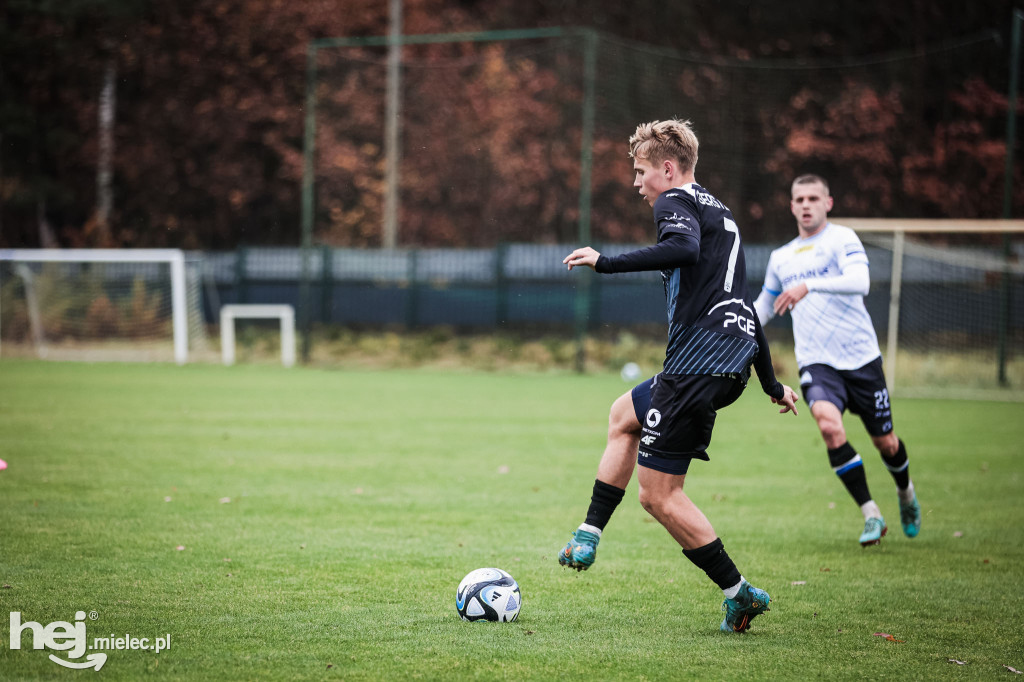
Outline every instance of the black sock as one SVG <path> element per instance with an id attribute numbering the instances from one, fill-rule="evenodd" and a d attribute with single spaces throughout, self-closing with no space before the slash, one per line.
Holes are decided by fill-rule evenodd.
<path id="1" fill-rule="evenodd" d="M 591 502 L 584 522 L 603 530 L 615 509 L 623 498 L 625 491 L 595 478 Z"/>
<path id="2" fill-rule="evenodd" d="M 899 439 L 899 448 L 893 457 L 889 458 L 882 456 L 883 461 L 900 490 L 906 490 L 910 484 L 908 456 L 903 441 Z"/>
<path id="3" fill-rule="evenodd" d="M 847 442 L 837 448 L 828 450 L 829 461 L 833 469 L 845 486 L 857 504 L 861 506 L 868 502 L 872 499 L 868 486 L 861 458 L 851 445 Z"/>
<path id="4" fill-rule="evenodd" d="M 716 538 L 713 542 L 701 547 L 689 550 L 682 549 L 684 556 L 706 573 L 711 580 L 723 590 L 734 586 L 741 581 L 741 575 L 733 562 L 726 552 L 720 539 Z"/>

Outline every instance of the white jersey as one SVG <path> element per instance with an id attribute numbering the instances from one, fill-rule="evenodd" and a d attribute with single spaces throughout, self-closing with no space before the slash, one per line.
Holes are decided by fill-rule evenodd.
<path id="1" fill-rule="evenodd" d="M 854 231 L 844 226 L 828 223 L 818 233 L 806 239 L 798 237 L 771 253 L 765 277 L 764 291 L 772 300 L 782 292 L 802 282 L 808 285 L 808 293 L 791 311 L 797 364 L 801 368 L 814 364 L 825 364 L 840 370 L 850 370 L 860 368 L 881 355 L 874 327 L 864 304 L 863 295 L 867 290 L 866 272 L 868 260 L 864 247 Z M 863 291 L 856 293 L 829 293 L 818 289 L 830 289 L 828 280 L 844 274 L 849 269 L 862 270 L 865 277 Z M 768 321 L 762 317 L 762 325 Z"/>

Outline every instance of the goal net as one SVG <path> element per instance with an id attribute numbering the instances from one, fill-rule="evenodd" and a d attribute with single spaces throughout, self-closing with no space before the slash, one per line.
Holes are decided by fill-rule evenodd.
<path id="1" fill-rule="evenodd" d="M 1022 399 L 1024 391 L 1024 221 L 890 220 L 835 218 L 834 222 L 856 229 L 865 246 L 871 263 L 871 290 L 866 300 L 881 344 L 890 388 L 899 393 L 938 397 L 973 396 L 987 398 Z"/>
<path id="2" fill-rule="evenodd" d="M 203 350 L 205 339 L 197 262 L 187 262 L 181 250 L 0 249 L 0 352 L 4 356 L 34 356 L 46 359 L 100 361 L 173 361 L 183 365 L 188 359 L 190 348 Z"/>

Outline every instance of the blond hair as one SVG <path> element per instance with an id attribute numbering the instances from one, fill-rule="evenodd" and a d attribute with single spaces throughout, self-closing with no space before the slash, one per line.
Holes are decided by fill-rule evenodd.
<path id="1" fill-rule="evenodd" d="M 690 120 L 672 119 L 664 121 L 656 121 L 640 124 L 629 140 L 630 148 L 629 157 L 645 160 L 655 164 L 671 159 L 677 161 L 682 171 L 694 171 L 697 162 L 699 142 L 692 129 Z"/>

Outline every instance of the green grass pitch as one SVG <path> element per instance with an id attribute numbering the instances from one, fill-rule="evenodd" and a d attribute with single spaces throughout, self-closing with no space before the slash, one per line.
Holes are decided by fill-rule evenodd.
<path id="1" fill-rule="evenodd" d="M 744 576 L 773 595 L 772 608 L 743 636 L 719 634 L 721 594 L 637 504 L 635 480 L 605 533 L 594 568 L 580 575 L 557 566 L 556 553 L 585 514 L 613 398 L 629 387 L 616 376 L 285 369 L 270 366 L 153 366 L 0 362 L 0 455 L 10 466 L 0 473 L 0 679 L 211 680 L 705 680 L 1018 679 L 1008 667 L 1024 671 L 1024 502 L 1024 410 L 1019 403 L 895 399 L 896 429 L 907 444 L 924 517 L 920 538 L 901 535 L 894 485 L 858 422 L 847 420 L 852 442 L 864 456 L 869 482 L 891 528 L 881 547 L 859 548 L 860 514 L 831 471 L 810 414 L 778 415 L 754 382 L 738 403 L 720 414 L 709 463 L 694 462 L 685 488 L 710 519 Z M 165 651 L 111 650 L 101 672 L 64 670 L 48 654 L 70 659 L 69 651 L 33 650 L 30 630 L 10 649 L 8 613 L 41 625 L 72 620 L 82 610 L 88 637 L 171 637 Z M 512 624 L 466 624 L 455 615 L 454 589 L 467 571 L 486 566 L 504 567 L 520 581 L 524 606 Z"/>

